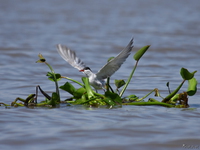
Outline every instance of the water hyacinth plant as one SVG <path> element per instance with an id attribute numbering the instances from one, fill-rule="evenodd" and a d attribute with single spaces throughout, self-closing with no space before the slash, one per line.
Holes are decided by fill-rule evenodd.
<path id="1" fill-rule="evenodd" d="M 36 93 L 30 95 L 25 99 L 20 98 L 16 98 L 11 104 L 0 103 L 1 104 L 7 107 L 10 106 L 28 106 L 26 107 L 35 106 L 56 107 L 60 105 L 60 103 L 66 103 L 68 106 L 73 105 L 85 105 L 89 107 L 105 107 L 110 108 L 117 107 L 121 107 L 124 105 L 141 105 L 139 106 L 155 105 L 168 107 L 172 107 L 185 108 L 189 107 L 188 100 L 188 96 L 194 96 L 197 90 L 197 80 L 193 77 L 197 71 L 190 72 L 185 68 L 181 68 L 180 74 L 183 80 L 180 84 L 175 90 L 171 92 L 169 86 L 169 82 L 166 84 L 170 93 L 165 97 L 161 96 L 158 89 L 156 88 L 151 91 L 147 94 L 140 98 L 135 95 L 131 95 L 124 97 L 123 95 L 127 88 L 133 76 L 139 62 L 139 61 L 149 48 L 151 45 L 147 45 L 138 50 L 132 58 L 136 61 L 134 66 L 127 81 L 121 80 L 115 80 L 116 91 L 110 85 L 110 78 L 107 79 L 105 94 L 96 93 L 92 88 L 87 77 L 82 77 L 82 83 L 75 80 L 71 78 L 62 76 L 59 74 L 54 72 L 53 68 L 47 63 L 45 58 L 39 53 L 39 59 L 36 63 L 43 63 L 47 65 L 50 70 L 47 74 L 49 80 L 55 82 L 55 91 L 50 96 L 40 88 L 39 84 L 36 88 Z M 61 101 L 59 89 L 66 91 L 72 96 L 65 100 Z M 67 82 L 63 85 L 59 87 L 57 82 L 61 79 L 66 79 L 71 81 L 75 84 L 77 84 L 81 87 L 75 88 L 72 83 Z M 45 96 L 45 100 L 38 103 L 37 99 L 38 91 L 39 91 Z M 181 93 L 178 93 L 185 81 L 188 81 L 188 89 Z M 143 100 L 153 93 L 155 93 L 155 96 L 162 98 L 162 101 L 159 101 L 153 98 L 150 98 L 146 101 Z M 113 58 L 111 58 L 107 61 L 109 61 Z M 122 89 L 120 92 L 120 87 Z"/>

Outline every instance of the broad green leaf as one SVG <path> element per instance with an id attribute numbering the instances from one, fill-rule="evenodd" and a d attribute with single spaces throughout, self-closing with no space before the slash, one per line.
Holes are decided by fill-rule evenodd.
<path id="1" fill-rule="evenodd" d="M 148 46 L 145 46 L 138 50 L 133 57 L 136 61 L 140 61 L 139 60 L 148 49 L 150 46 L 151 45 L 146 45 Z"/>
<path id="2" fill-rule="evenodd" d="M 55 74 L 56 79 L 57 81 L 61 80 L 61 75 L 59 74 Z"/>
<path id="3" fill-rule="evenodd" d="M 59 74 L 55 74 L 55 77 L 56 79 L 54 79 L 54 73 L 48 72 L 46 76 L 50 77 L 48 79 L 51 81 L 55 82 L 55 80 L 57 81 L 61 80 L 61 75 Z"/>
<path id="4" fill-rule="evenodd" d="M 57 93 L 55 92 L 53 92 L 52 95 L 51 99 L 49 103 L 49 105 L 56 106 L 57 102 L 59 102 L 59 97 Z"/>
<path id="5" fill-rule="evenodd" d="M 68 82 L 67 81 L 64 85 L 60 86 L 60 89 L 64 90 L 73 95 L 76 90 L 74 86 Z"/>
<path id="6" fill-rule="evenodd" d="M 117 88 L 119 88 L 123 86 L 124 84 L 125 86 L 125 81 L 123 80 L 115 80 L 115 84 Z"/>
<path id="7" fill-rule="evenodd" d="M 192 96 L 196 93 L 197 89 L 197 80 L 195 78 L 191 78 L 193 79 L 188 80 L 188 88 L 187 92 L 189 96 Z"/>
<path id="8" fill-rule="evenodd" d="M 86 92 L 86 89 L 82 87 L 78 89 L 73 93 L 74 98 L 77 99 L 81 98 Z"/>
<path id="9" fill-rule="evenodd" d="M 185 68 L 181 68 L 180 73 L 183 79 L 185 80 L 189 80 L 193 78 L 195 73 L 198 71 L 195 71 L 191 73 Z"/>
<path id="10" fill-rule="evenodd" d="M 77 99 L 72 103 L 76 105 L 81 105 L 87 102 L 87 100 L 84 96 L 79 99 Z"/>
<path id="11" fill-rule="evenodd" d="M 117 104 L 120 105 L 122 104 L 122 100 L 118 94 L 110 92 L 111 91 L 106 91 L 105 94 L 106 98 L 107 98 L 111 99 L 109 100 L 113 102 L 110 103 L 115 103 L 116 106 Z"/>

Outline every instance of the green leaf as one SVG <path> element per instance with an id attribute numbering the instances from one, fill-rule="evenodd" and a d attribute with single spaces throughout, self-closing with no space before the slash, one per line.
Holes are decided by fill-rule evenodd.
<path id="1" fill-rule="evenodd" d="M 64 85 L 60 86 L 60 90 L 61 89 L 68 92 L 69 93 L 73 95 L 76 90 L 74 86 L 68 82 L 67 81 Z"/>
<path id="2" fill-rule="evenodd" d="M 82 105 L 86 103 L 87 101 L 86 97 L 82 96 L 84 97 L 79 98 L 81 99 L 76 99 L 73 103 L 73 104 L 78 105 Z"/>
<path id="3" fill-rule="evenodd" d="M 148 49 L 150 46 L 151 45 L 146 45 L 148 46 L 145 46 L 138 50 L 133 57 L 136 61 L 140 61 L 139 60 Z"/>
<path id="4" fill-rule="evenodd" d="M 193 78 L 195 73 L 198 71 L 195 71 L 191 73 L 186 69 L 185 68 L 181 68 L 180 73 L 183 79 L 185 80 L 189 80 Z"/>
<path id="5" fill-rule="evenodd" d="M 124 84 L 125 86 L 125 81 L 123 80 L 115 80 L 115 84 L 117 88 L 119 88 L 123 86 Z"/>
<path id="6" fill-rule="evenodd" d="M 57 81 L 61 80 L 61 75 L 59 74 L 55 74 L 55 77 L 56 79 L 54 79 L 54 73 L 50 72 L 48 72 L 46 76 L 50 77 L 48 79 L 51 81 L 55 82 L 55 80 Z"/>
<path id="7" fill-rule="evenodd" d="M 176 94 L 170 99 L 169 103 L 172 104 L 176 104 L 178 99 L 179 99 L 179 95 L 181 94 Z"/>
<path id="8" fill-rule="evenodd" d="M 193 79 L 188 80 L 188 87 L 187 94 L 190 96 L 192 96 L 196 93 L 197 89 L 197 80 L 195 78 L 191 78 Z"/>
<path id="9" fill-rule="evenodd" d="M 195 71 L 191 73 L 186 69 L 185 68 L 181 68 L 180 73 L 183 79 L 183 82 L 176 88 L 178 89 L 176 89 L 166 97 L 162 100 L 162 102 L 166 102 L 170 100 L 171 98 L 175 96 L 182 86 L 186 80 L 189 80 L 193 78 L 195 73 L 198 71 Z M 193 92 L 192 92 L 187 95 L 191 94 L 192 95 L 194 91 L 195 94 L 195 86 L 193 85 L 196 85 L 192 83 L 192 82 L 196 83 L 193 81 L 188 82 L 190 83 L 189 88 L 191 88 Z"/>
<path id="10" fill-rule="evenodd" d="M 77 99 L 81 98 L 86 92 L 86 89 L 82 87 L 78 89 L 73 93 L 74 98 Z"/>
<path id="11" fill-rule="evenodd" d="M 109 102 L 112 103 L 113 106 L 113 102 L 116 106 L 117 104 L 120 105 L 122 104 L 122 100 L 118 94 L 117 93 L 113 93 L 109 91 L 106 91 L 105 94 L 106 98 L 109 98 Z"/>
<path id="12" fill-rule="evenodd" d="M 54 106 L 56 106 L 57 102 L 59 102 L 59 97 L 57 93 L 55 92 L 53 92 L 52 95 L 50 102 L 47 104 Z"/>

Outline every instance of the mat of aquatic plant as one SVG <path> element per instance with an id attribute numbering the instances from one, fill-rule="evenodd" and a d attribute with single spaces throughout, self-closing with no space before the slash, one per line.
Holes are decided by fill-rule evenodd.
<path id="1" fill-rule="evenodd" d="M 2 102 L 0 104 L 6 107 L 16 107 L 20 106 L 33 107 L 56 107 L 60 105 L 60 103 L 66 103 L 67 106 L 76 105 L 85 105 L 89 107 L 107 107 L 105 108 L 121 107 L 124 105 L 142 105 L 140 106 L 154 105 L 168 107 L 186 108 L 189 107 L 188 101 L 188 97 L 196 94 L 197 88 L 197 81 L 194 76 L 197 71 L 190 72 L 185 68 L 180 68 L 180 74 L 183 80 L 180 84 L 172 93 L 169 87 L 169 82 L 165 83 L 168 89 L 169 93 L 166 97 L 162 97 L 158 89 L 156 88 L 146 94 L 142 97 L 138 97 L 137 95 L 133 95 L 123 96 L 124 93 L 128 87 L 136 69 L 139 61 L 142 57 L 147 51 L 151 45 L 148 45 L 143 47 L 136 52 L 133 57 L 133 61 L 135 61 L 135 64 L 129 77 L 127 81 L 121 80 L 115 80 L 115 91 L 110 85 L 110 78 L 107 78 L 105 93 L 103 94 L 98 93 L 94 90 L 92 88 L 87 77 L 82 77 L 82 83 L 75 80 L 71 78 L 62 76 L 59 74 L 54 72 L 54 70 L 51 66 L 41 54 L 38 55 L 39 59 L 36 63 L 43 63 L 47 65 L 51 71 L 46 73 L 49 80 L 55 82 L 55 92 L 49 95 L 38 85 L 34 94 L 29 94 L 27 98 L 23 99 L 23 98 L 18 97 L 10 104 L 6 104 Z M 71 97 L 64 99 L 66 100 L 61 100 L 59 90 L 63 90 L 71 94 Z M 39 103 L 37 99 L 39 91 L 44 95 L 44 100 Z M 58 83 L 61 78 L 68 80 L 65 84 L 59 87 Z M 182 86 L 187 80 L 188 84 L 188 88 L 181 90 L 185 92 L 179 92 Z M 68 81 L 72 81 L 72 83 L 77 84 L 81 87 L 76 88 Z M 150 98 L 147 100 L 144 99 L 148 97 L 152 94 L 154 98 Z M 159 97 L 163 100 L 159 101 L 155 97 Z M 108 59 L 109 62 L 112 58 Z"/>

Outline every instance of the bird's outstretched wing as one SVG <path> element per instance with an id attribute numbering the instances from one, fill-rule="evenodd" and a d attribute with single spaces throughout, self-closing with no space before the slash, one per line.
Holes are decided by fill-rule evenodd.
<path id="1" fill-rule="evenodd" d="M 84 69 L 86 66 L 77 56 L 76 58 L 76 53 L 68 48 L 69 47 L 63 46 L 65 45 L 58 44 L 57 47 L 58 52 L 62 58 L 66 61 L 72 66 L 77 69 L 80 70 Z"/>
<path id="2" fill-rule="evenodd" d="M 109 77 L 117 71 L 125 61 L 130 54 L 132 50 L 133 46 L 132 47 L 133 41 L 133 39 L 131 39 L 131 40 L 127 46 L 114 58 L 105 65 L 99 70 L 97 74 L 96 74 L 98 79 L 107 79 L 105 78 Z"/>

